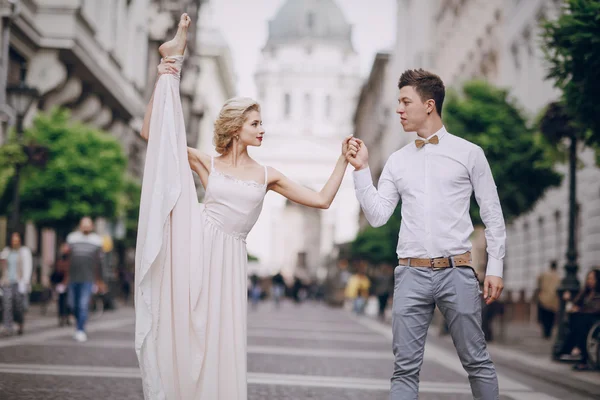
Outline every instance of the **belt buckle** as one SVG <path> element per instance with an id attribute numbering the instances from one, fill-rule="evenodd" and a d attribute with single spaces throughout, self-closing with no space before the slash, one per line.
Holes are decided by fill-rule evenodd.
<path id="1" fill-rule="evenodd" d="M 447 268 L 448 267 L 436 267 L 435 268 L 434 263 L 436 259 L 442 259 L 447 257 L 440 256 L 442 257 L 431 258 L 430 260 L 430 264 L 433 271 L 436 271 Z M 448 256 L 450 266 L 454 267 L 453 266 L 453 261 L 450 256 L 449 258 Z"/>

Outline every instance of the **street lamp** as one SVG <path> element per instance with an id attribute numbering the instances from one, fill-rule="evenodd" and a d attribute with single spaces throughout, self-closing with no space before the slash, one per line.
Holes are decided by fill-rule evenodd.
<path id="1" fill-rule="evenodd" d="M 560 306 L 558 314 L 558 332 L 556 341 L 553 348 L 553 355 L 554 359 L 559 359 L 566 339 L 566 335 L 568 326 L 565 320 L 565 302 L 563 298 L 564 293 L 568 291 L 572 296 L 580 290 L 580 284 L 577 277 L 578 266 L 577 263 L 577 249 L 575 241 L 576 222 L 578 209 L 576 198 L 576 175 L 577 153 L 577 136 L 575 131 L 571 129 L 570 136 L 569 163 L 569 223 L 568 238 L 567 261 L 565 266 L 566 274 L 562 281 L 558 291 Z"/>
<path id="2" fill-rule="evenodd" d="M 562 102 L 551 102 L 540 121 L 540 131 L 552 145 L 559 146 L 565 140 L 570 140 L 569 155 L 569 202 L 568 239 L 565 269 L 566 273 L 557 291 L 560 307 L 558 311 L 558 334 L 552 350 L 553 359 L 559 359 L 565 343 L 568 326 L 566 319 L 565 310 L 566 303 L 563 299 L 563 295 L 568 292 L 572 295 L 578 291 L 580 286 L 577 276 L 578 267 L 577 262 L 576 231 L 576 224 L 578 209 L 576 192 L 577 146 L 580 139 L 580 129 L 575 123 L 565 106 Z"/>
<path id="3" fill-rule="evenodd" d="M 20 72 L 20 82 L 16 85 L 11 85 L 7 87 L 7 99 L 14 111 L 16 116 L 16 123 L 17 143 L 22 145 L 23 139 L 23 121 L 26 114 L 35 100 L 40 96 L 37 89 L 27 86 L 25 80 L 26 72 L 26 65 L 22 62 Z M 18 229 L 19 217 L 19 209 L 20 195 L 19 190 L 21 163 L 15 165 L 13 201 L 13 208 L 10 226 L 12 233 Z"/>

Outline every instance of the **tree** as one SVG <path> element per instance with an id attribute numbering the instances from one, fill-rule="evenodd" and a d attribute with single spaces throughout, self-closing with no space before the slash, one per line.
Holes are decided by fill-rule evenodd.
<path id="1" fill-rule="evenodd" d="M 126 248 L 130 248 L 135 247 L 137 239 L 137 235 L 139 216 L 141 193 L 141 185 L 137 180 L 127 175 L 124 180 L 123 190 L 121 197 L 120 214 L 124 216 L 125 226 L 125 231 L 124 244 Z"/>
<path id="2" fill-rule="evenodd" d="M 448 130 L 482 147 L 490 164 L 497 188 L 505 219 L 510 220 L 530 210 L 547 189 L 560 184 L 562 176 L 553 169 L 554 159 L 551 155 L 548 143 L 530 127 L 516 104 L 508 98 L 508 92 L 481 81 L 472 81 L 465 84 L 461 93 L 449 91 L 444 108 L 444 121 Z M 473 198 L 471 208 L 471 215 L 475 224 L 481 223 L 478 206 Z"/>
<path id="3" fill-rule="evenodd" d="M 546 57 L 550 64 L 548 78 L 553 79 L 556 87 L 562 90 L 564 103 L 568 112 L 573 116 L 585 138 L 588 144 L 600 146 L 600 104 L 598 100 L 600 93 L 600 2 L 596 0 L 566 0 L 562 11 L 558 19 L 546 22 L 542 26 L 543 47 Z"/>
<path id="4" fill-rule="evenodd" d="M 26 155 L 20 144 L 16 142 L 16 136 L 14 132 L 10 132 L 8 137 L 6 143 L 0 146 L 0 214 L 7 214 L 9 211 L 8 206 L 12 197 L 14 181 L 13 177 L 15 172 L 15 166 L 26 161 Z"/>
<path id="5" fill-rule="evenodd" d="M 377 228 L 369 226 L 359 233 L 350 246 L 350 258 L 364 260 L 372 264 L 377 265 L 383 263 L 397 264 L 397 255 L 396 251 L 401 220 L 401 206 L 399 205 L 394 212 L 387 223 L 381 227 Z"/>
<path id="6" fill-rule="evenodd" d="M 85 125 L 69 122 L 69 112 L 65 110 L 55 110 L 48 114 L 38 114 L 32 126 L 26 133 L 26 138 L 48 147 L 48 161 L 44 169 L 37 169 L 29 166 L 24 169 L 22 180 L 21 205 L 24 217 L 32 221 L 40 227 L 55 228 L 60 236 L 74 227 L 82 216 L 101 217 L 112 218 L 116 216 L 123 185 L 126 160 L 119 142 L 110 135 Z"/>

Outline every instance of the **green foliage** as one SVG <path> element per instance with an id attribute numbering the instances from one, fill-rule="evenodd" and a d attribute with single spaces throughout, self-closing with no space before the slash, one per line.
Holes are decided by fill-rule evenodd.
<path id="1" fill-rule="evenodd" d="M 530 210 L 549 187 L 560 185 L 562 176 L 553 169 L 555 158 L 551 153 L 551 146 L 528 126 L 525 118 L 516 104 L 509 99 L 507 91 L 493 86 L 483 81 L 473 81 L 465 84 L 462 93 L 450 91 L 444 104 L 444 116 L 445 124 L 449 131 L 482 147 L 490 164 L 497 188 L 505 219 L 510 220 Z M 476 224 L 481 223 L 478 206 L 473 198 L 471 208 L 471 216 Z"/>
<path id="2" fill-rule="evenodd" d="M 401 222 L 401 206 L 399 205 L 394 212 L 387 223 L 383 227 L 375 228 L 368 226 L 358 234 L 354 241 L 351 243 L 350 252 L 351 259 L 365 260 L 373 265 L 377 265 L 383 263 L 397 264 L 397 255 L 396 251 L 399 231 Z"/>
<path id="3" fill-rule="evenodd" d="M 596 0 L 566 0 L 561 14 L 558 19 L 546 22 L 542 25 L 543 48 L 550 67 L 548 77 L 554 80 L 555 86 L 563 91 L 563 101 L 566 109 L 575 119 L 588 144 L 600 145 L 600 103 L 598 99 L 600 95 L 600 2 Z"/>
<path id="4" fill-rule="evenodd" d="M 27 158 L 22 146 L 17 141 L 14 132 L 11 132 L 8 137 L 6 143 L 0 146 L 0 198 L 3 198 L 11 180 L 14 174 L 16 164 L 23 163 Z M 6 203 L 0 200 L 0 203 L 4 203 L 0 207 L 0 212 L 6 212 Z"/>
<path id="5" fill-rule="evenodd" d="M 49 148 L 49 158 L 45 167 L 40 169 L 30 166 L 24 168 L 21 190 L 21 206 L 24 217 L 43 227 L 51 227 L 61 232 L 71 229 L 84 216 L 112 218 L 116 216 L 122 189 L 126 160 L 119 142 L 114 137 L 88 126 L 70 122 L 68 110 L 56 110 L 48 114 L 38 114 L 31 129 L 27 133 L 27 138 Z"/>
<path id="6" fill-rule="evenodd" d="M 141 193 L 141 185 L 135 178 L 126 176 L 124 180 L 123 191 L 121 195 L 121 200 L 119 214 L 124 215 L 125 223 L 125 237 L 124 239 L 126 247 L 135 247 L 137 238 Z"/>

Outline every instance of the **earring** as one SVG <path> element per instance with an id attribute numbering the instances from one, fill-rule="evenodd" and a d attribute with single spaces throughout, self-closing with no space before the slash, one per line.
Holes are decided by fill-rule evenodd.
<path id="1" fill-rule="evenodd" d="M 239 140 L 239 135 L 236 135 L 234 138 L 237 140 Z"/>

